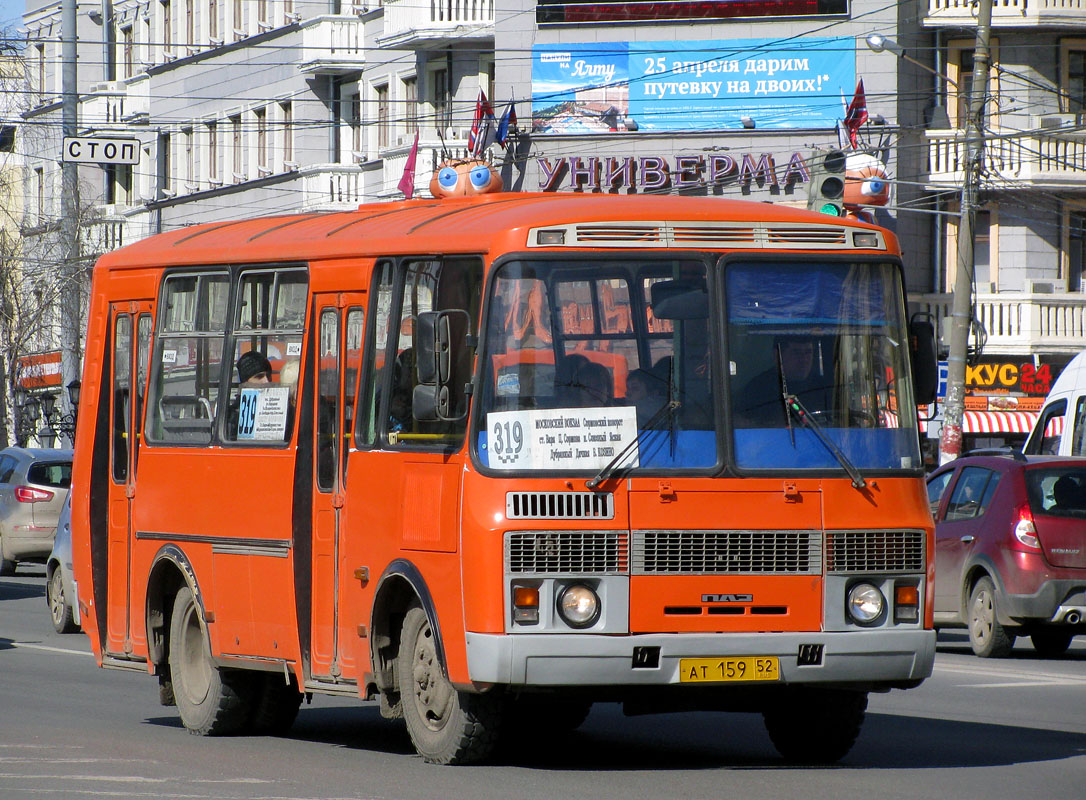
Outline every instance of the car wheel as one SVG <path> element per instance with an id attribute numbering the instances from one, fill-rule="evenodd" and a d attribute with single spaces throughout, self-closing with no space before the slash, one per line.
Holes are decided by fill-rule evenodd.
<path id="1" fill-rule="evenodd" d="M 852 748 L 864 721 L 867 704 L 867 693 L 843 690 L 798 688 L 787 691 L 771 706 L 763 711 L 763 718 L 766 729 L 775 747 L 785 760 L 796 763 L 823 764 L 833 763 L 844 757 Z"/>
<path id="2" fill-rule="evenodd" d="M 54 629 L 57 633 L 64 634 L 77 632 L 79 628 L 74 624 L 72 608 L 64 595 L 62 575 L 60 568 L 55 568 L 46 586 L 47 600 Z"/>
<path id="3" fill-rule="evenodd" d="M 457 691 L 446 677 L 438 657 L 433 629 L 423 609 L 416 604 L 409 608 L 403 622 L 397 665 L 397 678 L 405 721 L 411 739 L 417 751 L 427 762 L 447 765 L 477 762 L 489 756 L 496 746 L 501 720 L 501 698 L 484 694 L 477 694 Z"/>
<path id="4" fill-rule="evenodd" d="M 211 659 L 209 643 L 200 619 L 200 613 L 191 590 L 186 586 L 178 590 L 171 617 L 169 651 L 169 663 L 175 700 L 183 723 L 190 732 L 199 735 L 222 735 L 240 731 L 250 721 L 255 683 L 250 675 L 244 672 L 219 669 Z"/>
<path id="5" fill-rule="evenodd" d="M 16 567 L 16 563 L 14 560 L 5 558 L 2 555 L 2 539 L 0 539 L 0 576 L 11 576 L 15 574 Z"/>
<path id="6" fill-rule="evenodd" d="M 985 576 L 978 581 L 971 592 L 969 603 L 968 626 L 970 643 L 975 655 L 984 658 L 999 658 L 1007 656 L 1011 652 L 1016 637 L 1005 628 L 998 620 L 996 609 L 995 589 L 991 578 Z"/>
<path id="7" fill-rule="evenodd" d="M 1072 632 L 1056 629 L 1041 629 L 1032 633 L 1030 638 L 1036 652 L 1046 658 L 1059 656 L 1066 652 L 1070 645 L 1074 636 Z"/>

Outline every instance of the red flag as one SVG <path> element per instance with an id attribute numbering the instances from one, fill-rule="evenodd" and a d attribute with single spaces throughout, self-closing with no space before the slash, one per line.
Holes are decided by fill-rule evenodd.
<path id="1" fill-rule="evenodd" d="M 858 130 L 863 123 L 867 121 L 868 114 L 862 77 L 858 83 L 854 96 L 846 111 L 844 124 L 849 134 L 850 142 L 853 148 L 857 147 Z"/>
<path id="2" fill-rule="evenodd" d="M 405 200 L 413 198 L 417 155 L 419 139 L 419 132 L 416 131 L 414 141 L 411 149 L 406 161 L 404 172 L 397 186 L 405 196 Z"/>
<path id="3" fill-rule="evenodd" d="M 478 98 L 473 122 L 468 138 L 467 147 L 469 154 L 476 155 L 478 150 L 483 148 L 477 146 L 480 142 L 479 136 L 481 127 L 485 120 L 490 120 L 494 118 L 494 112 L 483 90 L 481 90 Z"/>

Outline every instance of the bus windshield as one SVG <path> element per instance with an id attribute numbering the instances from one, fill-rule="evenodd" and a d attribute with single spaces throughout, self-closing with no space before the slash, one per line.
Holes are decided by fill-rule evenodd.
<path id="1" fill-rule="evenodd" d="M 732 425 L 734 466 L 744 470 L 842 470 L 842 456 L 858 469 L 914 469 L 920 467 L 913 400 L 906 367 L 903 303 L 896 269 L 886 264 L 735 262 L 719 269 L 693 254 L 677 258 L 569 257 L 512 261 L 497 268 L 490 286 L 475 440 L 481 465 L 499 471 L 616 473 L 671 471 L 712 473 L 724 463 L 725 425 Z M 809 413 L 804 418 L 786 412 L 785 394 L 794 395 Z M 806 359 L 815 369 L 793 370 L 792 358 Z"/>

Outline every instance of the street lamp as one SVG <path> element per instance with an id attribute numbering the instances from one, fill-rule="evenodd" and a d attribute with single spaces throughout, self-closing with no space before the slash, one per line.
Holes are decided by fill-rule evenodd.
<path id="1" fill-rule="evenodd" d="M 908 55 L 903 47 L 897 42 L 881 34 L 873 33 L 867 36 L 865 40 L 867 47 L 875 53 L 888 52 L 944 80 L 953 87 L 955 91 L 960 92 L 960 87 L 957 81 L 928 65 Z"/>

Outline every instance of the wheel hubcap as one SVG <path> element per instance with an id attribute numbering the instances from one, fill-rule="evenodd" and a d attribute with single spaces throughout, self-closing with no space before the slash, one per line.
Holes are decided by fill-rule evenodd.
<path id="1" fill-rule="evenodd" d="M 973 611 L 971 624 L 974 637 L 977 642 L 982 644 L 986 643 L 990 636 L 994 619 L 994 611 L 990 596 L 987 592 L 983 591 L 976 596 L 973 606 Z"/>
<path id="2" fill-rule="evenodd" d="M 49 598 L 52 617 L 55 624 L 60 624 L 64 613 L 64 605 L 63 588 L 59 570 L 53 574 L 49 584 Z"/>
<path id="3" fill-rule="evenodd" d="M 203 636 L 195 608 L 189 608 L 186 614 L 183 630 L 183 641 L 179 643 L 181 659 L 181 675 L 175 677 L 175 685 L 179 681 L 185 698 L 194 705 L 201 703 L 209 694 L 211 683 L 211 666 L 205 653 Z"/>
<path id="4" fill-rule="evenodd" d="M 431 730 L 440 730 L 446 724 L 453 696 L 453 690 L 442 674 L 437 658 L 430 625 L 426 625 L 419 633 L 413 650 L 412 677 L 415 697 L 422 719 Z"/>

